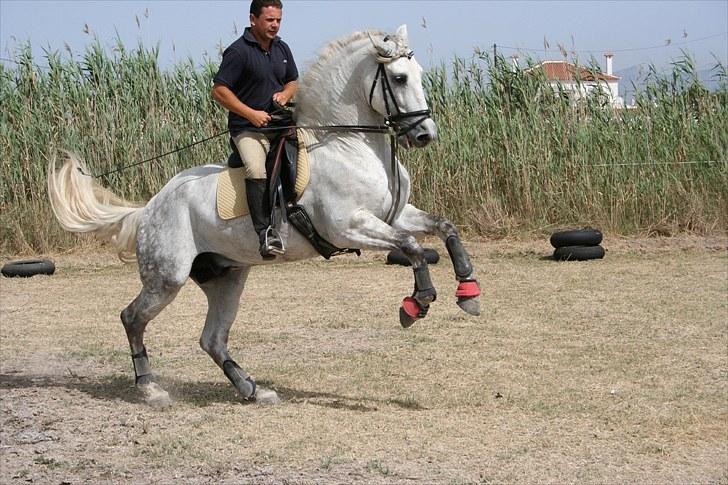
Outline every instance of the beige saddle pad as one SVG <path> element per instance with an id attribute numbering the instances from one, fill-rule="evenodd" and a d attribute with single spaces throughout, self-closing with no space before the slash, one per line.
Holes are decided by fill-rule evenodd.
<path id="1" fill-rule="evenodd" d="M 226 221 L 249 214 L 245 188 L 245 168 L 226 168 L 218 175 L 217 192 L 217 208 L 219 216 Z M 308 142 L 304 131 L 298 128 L 297 132 L 299 147 L 297 165 L 297 173 L 295 185 L 295 192 L 300 197 L 309 183 L 310 171 L 307 148 Z"/>

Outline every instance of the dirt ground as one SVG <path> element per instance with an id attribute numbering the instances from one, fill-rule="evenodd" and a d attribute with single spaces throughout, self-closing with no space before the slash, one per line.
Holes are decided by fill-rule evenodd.
<path id="1" fill-rule="evenodd" d="M 148 328 L 146 344 L 159 382 L 173 396 L 174 404 L 161 410 L 144 404 L 133 384 L 133 372 L 119 313 L 140 289 L 135 266 L 123 265 L 108 254 L 51 255 L 58 267 L 54 277 L 0 278 L 0 483 L 388 483 L 683 483 L 728 484 L 728 239 L 720 237 L 636 240 L 606 239 L 607 256 L 599 261 L 559 263 L 549 260 L 549 242 L 468 242 L 483 290 L 480 317 L 466 316 L 454 303 L 455 282 L 447 258 L 431 268 L 440 295 L 426 318 L 405 331 L 398 323 L 399 302 L 412 291 L 411 269 L 385 265 L 383 253 L 258 268 L 252 272 L 229 343 L 235 359 L 263 385 L 277 391 L 283 402 L 269 406 L 240 402 L 221 371 L 197 345 L 206 310 L 205 296 L 191 282 Z M 429 244 L 447 257 L 440 242 Z"/>

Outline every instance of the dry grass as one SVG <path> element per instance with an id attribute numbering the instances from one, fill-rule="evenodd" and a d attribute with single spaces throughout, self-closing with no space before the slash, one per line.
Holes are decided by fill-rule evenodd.
<path id="1" fill-rule="evenodd" d="M 147 345 L 158 376 L 177 402 L 166 411 L 145 407 L 135 392 L 127 345 L 117 314 L 139 290 L 135 269 L 94 254 L 58 256 L 56 276 L 0 280 L 2 427 L 0 431 L 0 482 L 45 482 L 330 483 L 726 483 L 728 479 L 728 303 L 728 243 L 725 238 L 638 241 L 606 240 L 607 258 L 587 263 L 557 263 L 542 258 L 550 251 L 547 243 L 470 243 L 484 292 L 482 317 L 468 318 L 454 304 L 454 282 L 446 261 L 432 268 L 441 295 L 427 318 L 406 331 L 399 328 L 396 314 L 400 299 L 411 291 L 411 270 L 383 265 L 383 256 L 346 257 L 258 269 L 252 273 L 230 344 L 240 364 L 284 399 L 278 406 L 241 405 L 223 375 L 196 345 L 207 305 L 203 294 L 190 284 L 147 330 Z"/>

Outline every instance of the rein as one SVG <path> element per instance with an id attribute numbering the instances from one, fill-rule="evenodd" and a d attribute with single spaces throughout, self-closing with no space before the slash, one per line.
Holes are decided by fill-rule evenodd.
<path id="1" fill-rule="evenodd" d="M 336 132 L 353 132 L 376 133 L 394 135 L 393 127 L 385 121 L 384 125 L 284 125 L 272 127 L 256 128 L 261 132 L 275 132 L 298 128 L 321 131 Z M 96 178 L 105 178 L 109 175 L 137 166 L 154 161 L 193 147 L 231 132 L 227 129 L 214 135 L 182 147 L 180 147 L 160 155 L 137 162 L 131 163 L 103 173 L 97 174 L 92 174 L 85 172 L 80 166 L 76 169 L 85 176 Z M 269 114 L 273 116 L 288 109 L 285 107 L 279 106 Z"/>
<path id="2" fill-rule="evenodd" d="M 397 136 L 390 125 L 384 124 L 382 125 L 290 125 L 262 128 L 258 128 L 257 131 L 264 132 L 274 132 L 297 128 L 312 130 L 334 132 L 357 132 L 387 134 L 392 137 Z M 104 178 L 112 174 L 123 171 L 130 168 L 154 161 L 193 147 L 224 135 L 231 132 L 227 129 L 209 137 L 175 149 L 160 155 L 137 162 L 131 163 L 103 173 L 98 174 L 86 173 L 80 166 L 76 169 L 85 176 L 96 178 Z"/>

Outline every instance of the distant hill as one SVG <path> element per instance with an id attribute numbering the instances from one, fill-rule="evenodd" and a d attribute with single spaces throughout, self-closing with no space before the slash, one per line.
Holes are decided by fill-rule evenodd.
<path id="1" fill-rule="evenodd" d="M 615 75 L 620 77 L 619 86 L 619 95 L 624 98 L 626 103 L 629 104 L 633 98 L 636 91 L 644 90 L 645 80 L 649 72 L 649 67 L 646 65 L 636 65 L 623 69 L 614 72 Z M 716 79 L 715 72 L 711 69 L 704 69 L 697 72 L 699 78 L 701 82 L 707 89 L 712 90 L 718 89 L 718 80 Z M 657 71 L 662 75 L 667 76 L 671 76 L 672 70 L 670 66 Z"/>

